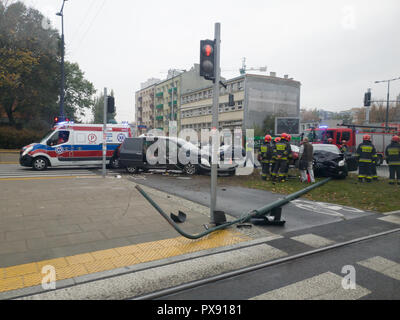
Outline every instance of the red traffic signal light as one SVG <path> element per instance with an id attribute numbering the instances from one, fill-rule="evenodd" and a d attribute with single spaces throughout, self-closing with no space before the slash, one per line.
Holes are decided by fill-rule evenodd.
<path id="1" fill-rule="evenodd" d="M 213 40 L 201 40 L 200 43 L 200 76 L 203 76 L 205 79 L 210 80 L 214 80 L 215 78 L 215 43 Z"/>

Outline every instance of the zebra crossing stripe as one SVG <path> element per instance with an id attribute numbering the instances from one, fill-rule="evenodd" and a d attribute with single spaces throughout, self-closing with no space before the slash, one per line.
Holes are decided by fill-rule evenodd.
<path id="1" fill-rule="evenodd" d="M 358 262 L 356 263 L 362 266 L 380 273 L 384 274 L 384 275 L 400 281 L 400 264 L 396 262 L 384 258 L 379 256 L 376 256 L 369 259 Z"/>
<path id="2" fill-rule="evenodd" d="M 330 245 L 335 243 L 335 242 L 326 238 L 313 234 L 305 234 L 300 236 L 292 237 L 291 239 L 305 244 L 314 248 L 318 248 Z"/>
<path id="3" fill-rule="evenodd" d="M 281 288 L 273 290 L 251 298 L 250 300 L 357 300 L 371 293 L 368 289 L 362 287 L 357 284 L 355 289 L 344 289 L 342 286 L 342 282 L 343 278 L 331 272 L 327 272 L 316 276 L 303 280 Z"/>

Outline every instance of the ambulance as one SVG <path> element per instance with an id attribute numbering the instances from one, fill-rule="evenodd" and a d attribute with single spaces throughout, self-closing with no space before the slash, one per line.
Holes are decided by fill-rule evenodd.
<path id="1" fill-rule="evenodd" d="M 107 147 L 106 156 L 106 164 L 108 165 L 113 158 L 114 152 L 121 143 L 128 137 L 132 137 L 132 130 L 128 124 L 107 124 L 107 130 L 103 136 L 103 124 L 76 124 L 72 122 L 61 122 L 54 125 L 51 131 L 38 143 L 33 143 L 22 148 L 20 152 L 20 165 L 27 167 L 31 167 L 35 170 L 40 171 L 47 169 L 49 167 L 72 166 L 91 165 L 102 165 L 102 158 L 103 138 L 105 138 Z"/>

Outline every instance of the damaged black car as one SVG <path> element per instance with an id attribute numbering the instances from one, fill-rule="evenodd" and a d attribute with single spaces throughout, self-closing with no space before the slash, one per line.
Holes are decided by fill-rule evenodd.
<path id="1" fill-rule="evenodd" d="M 313 156 L 313 167 L 315 176 L 320 177 L 326 177 L 343 178 L 347 177 L 348 173 L 348 165 L 344 156 L 336 145 L 328 144 L 313 144 L 314 151 Z"/>

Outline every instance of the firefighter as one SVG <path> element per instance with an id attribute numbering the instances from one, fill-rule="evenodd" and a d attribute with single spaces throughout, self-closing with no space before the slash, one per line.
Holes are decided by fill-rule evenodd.
<path id="1" fill-rule="evenodd" d="M 271 179 L 272 181 L 276 181 L 277 176 L 275 174 L 275 165 L 276 161 L 275 156 L 276 145 L 281 139 L 280 137 L 276 137 L 272 143 L 272 149 L 273 155 L 272 153 L 271 168 Z"/>
<path id="2" fill-rule="evenodd" d="M 282 133 L 280 141 L 275 144 L 275 148 L 273 153 L 273 157 L 275 162 L 274 169 L 274 174 L 273 178 L 275 181 L 277 177 L 279 181 L 284 182 L 286 177 L 288 163 L 288 159 L 291 154 L 290 144 L 288 143 L 287 139 L 287 133 Z"/>
<path id="3" fill-rule="evenodd" d="M 348 152 L 347 142 L 346 140 L 342 140 L 341 146 L 340 147 L 340 151 L 344 154 Z"/>
<path id="4" fill-rule="evenodd" d="M 271 174 L 271 170 L 272 158 L 273 151 L 272 138 L 270 135 L 266 135 L 264 139 L 264 143 L 261 146 L 261 153 L 259 157 L 259 161 L 261 162 L 262 168 L 262 175 L 261 173 L 262 180 L 267 180 L 268 176 L 272 175 Z"/>
<path id="5" fill-rule="evenodd" d="M 389 166 L 389 184 L 393 185 L 397 182 L 398 185 L 400 185 L 400 137 L 396 135 L 392 137 L 391 142 L 386 148 L 385 153 L 386 160 Z"/>
<path id="6" fill-rule="evenodd" d="M 327 143 L 328 144 L 333 144 L 333 138 L 328 138 Z"/>
<path id="7" fill-rule="evenodd" d="M 371 136 L 367 134 L 363 136 L 363 141 L 358 147 L 355 155 L 358 159 L 359 167 L 359 173 L 358 178 L 361 183 L 364 179 L 368 182 L 372 182 L 372 171 L 373 161 L 376 161 L 377 156 L 375 148 L 371 141 Z"/>

